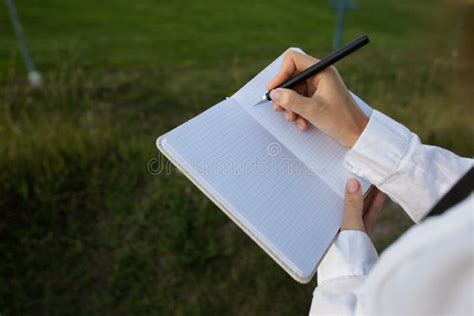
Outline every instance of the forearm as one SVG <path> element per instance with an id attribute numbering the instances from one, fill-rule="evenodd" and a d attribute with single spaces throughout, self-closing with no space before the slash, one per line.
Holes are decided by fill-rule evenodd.
<path id="1" fill-rule="evenodd" d="M 410 216 L 416 222 L 422 219 L 431 208 L 472 165 L 472 159 L 463 158 L 441 148 L 422 144 L 416 134 L 412 133 L 405 127 L 381 113 L 374 110 L 368 124 L 358 140 L 347 154 L 345 160 L 345 165 L 347 169 L 356 174 L 367 179 L 401 206 Z"/>

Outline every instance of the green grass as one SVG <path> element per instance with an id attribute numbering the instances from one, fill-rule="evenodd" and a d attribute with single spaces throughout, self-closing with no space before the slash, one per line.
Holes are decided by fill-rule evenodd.
<path id="1" fill-rule="evenodd" d="M 188 181 L 173 169 L 171 174 L 150 175 L 146 162 L 159 156 L 154 144 L 156 137 L 199 113 L 233 92 L 288 47 L 297 46 L 314 55 L 321 56 L 330 51 L 336 17 L 325 1 L 303 1 L 297 4 L 280 1 L 264 4 L 246 0 L 233 4 L 217 1 L 159 1 L 57 1 L 16 1 L 35 62 L 46 78 L 42 90 L 29 89 L 6 10 L 0 10 L 0 207 L 0 315 L 132 314 L 263 315 L 297 315 L 307 313 L 315 284 L 301 285 L 295 282 Z M 406 124 L 426 141 L 466 155 L 472 155 L 472 66 L 450 56 L 454 47 L 462 48 L 462 28 L 457 26 L 462 11 L 441 1 L 370 1 L 359 2 L 359 10 L 348 14 L 346 40 L 365 32 L 371 36 L 372 44 L 338 66 L 349 87 L 372 105 Z M 409 226 L 409 220 L 397 208 L 388 207 L 373 235 L 378 250 L 382 250 Z"/>

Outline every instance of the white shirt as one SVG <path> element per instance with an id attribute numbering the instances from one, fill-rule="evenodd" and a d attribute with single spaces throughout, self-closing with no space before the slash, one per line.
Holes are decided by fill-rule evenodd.
<path id="1" fill-rule="evenodd" d="M 472 194 L 467 199 L 442 215 L 432 217 L 413 227 L 383 253 L 380 258 L 367 234 L 359 231 L 341 231 L 318 268 L 318 285 L 314 292 L 310 315 L 464 315 L 474 315 L 474 198 Z M 364 131 L 345 159 L 345 165 L 348 170 L 367 179 L 402 207 L 417 224 L 434 205 L 473 165 L 471 159 L 462 158 L 444 149 L 421 144 L 419 138 L 402 125 L 374 109 Z"/>

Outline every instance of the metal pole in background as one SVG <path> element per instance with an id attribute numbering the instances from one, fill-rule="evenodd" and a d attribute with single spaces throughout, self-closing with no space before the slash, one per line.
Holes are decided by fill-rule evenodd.
<path id="1" fill-rule="evenodd" d="M 40 87 L 42 84 L 42 77 L 40 73 L 34 67 L 27 45 L 26 39 L 23 33 L 23 31 L 17 12 L 16 8 L 12 0 L 6 0 L 6 2 L 12 23 L 19 48 L 20 48 L 23 59 L 28 72 L 28 79 L 30 83 L 33 87 Z"/>
<path id="2" fill-rule="evenodd" d="M 333 47 L 335 49 L 342 47 L 343 41 L 343 35 L 345 23 L 345 17 L 346 11 L 350 10 L 354 10 L 356 8 L 354 4 L 350 1 L 346 0 L 338 0 L 336 1 L 334 0 L 330 3 L 332 8 L 337 11 L 337 21 L 336 30 L 334 38 Z"/>

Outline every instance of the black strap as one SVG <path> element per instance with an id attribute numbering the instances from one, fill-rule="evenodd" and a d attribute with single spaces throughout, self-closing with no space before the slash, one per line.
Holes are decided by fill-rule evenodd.
<path id="1" fill-rule="evenodd" d="M 474 186 L 474 167 L 471 167 L 471 169 L 452 187 L 448 193 L 443 196 L 431 210 L 425 218 L 436 215 L 440 215 L 469 196 L 469 194 L 473 192 Z"/>

